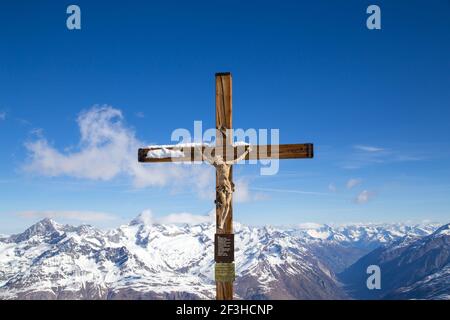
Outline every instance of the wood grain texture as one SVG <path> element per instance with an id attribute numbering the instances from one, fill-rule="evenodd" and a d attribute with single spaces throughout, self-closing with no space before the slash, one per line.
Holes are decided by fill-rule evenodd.
<path id="1" fill-rule="evenodd" d="M 215 78 L 216 82 L 216 143 L 218 146 L 223 145 L 231 145 L 232 141 L 232 137 L 227 130 L 232 128 L 232 78 L 230 73 L 218 73 Z M 216 228 L 216 233 L 226 233 L 233 234 L 232 217 L 232 209 L 225 223 L 223 230 Z M 216 204 L 216 222 L 218 222 L 219 218 L 222 213 L 219 207 Z M 232 181 L 232 170 L 230 170 L 230 175 L 229 180 Z M 216 175 L 216 187 L 218 187 L 218 180 Z"/>
<path id="2" fill-rule="evenodd" d="M 152 163 L 165 162 L 187 162 L 204 161 L 203 153 L 207 152 L 213 156 L 219 153 L 223 155 L 225 160 L 232 160 L 237 158 L 248 147 L 240 146 L 235 146 L 227 150 L 227 146 L 217 147 L 202 146 L 202 152 L 198 149 L 191 147 L 181 147 L 173 146 L 171 147 L 166 147 L 167 150 L 178 150 L 184 153 L 183 157 L 150 158 L 146 158 L 149 151 L 161 149 L 162 148 L 139 148 L 138 155 L 139 162 L 148 162 Z M 292 144 L 270 145 L 251 145 L 251 150 L 245 159 L 248 160 L 273 159 L 290 159 L 313 158 L 314 154 L 313 148 L 313 144 L 308 143 L 306 144 Z"/>
<path id="3" fill-rule="evenodd" d="M 219 300 L 233 300 L 233 296 L 234 292 L 233 287 L 233 282 L 228 282 L 216 281 L 216 299 Z"/>
<path id="4" fill-rule="evenodd" d="M 251 150 L 248 156 L 245 158 L 246 160 L 251 159 L 255 160 L 264 159 L 292 159 L 309 158 L 313 158 L 314 154 L 313 149 L 313 144 L 309 143 L 303 144 L 291 144 L 269 145 L 261 145 L 251 146 Z"/>
<path id="5" fill-rule="evenodd" d="M 232 129 L 232 77 L 230 73 L 217 73 L 216 76 L 216 129 L 222 132 L 216 132 L 217 145 L 226 144 L 232 144 L 232 134 L 227 135 L 226 133 L 220 130 Z"/>
<path id="6" fill-rule="evenodd" d="M 219 73 L 215 75 L 216 85 L 216 145 L 231 145 L 232 141 L 232 136 L 227 129 L 232 129 L 232 78 L 230 73 Z M 223 230 L 217 227 L 223 215 L 222 209 L 218 206 L 216 200 L 216 233 L 224 233 L 233 234 L 233 209 L 231 204 L 231 206 L 229 214 L 225 222 Z M 233 300 L 233 282 L 216 281 L 216 300 Z M 232 181 L 232 167 L 230 173 L 229 180 Z M 217 172 L 216 173 L 216 189 L 218 186 Z M 216 190 L 216 199 L 220 199 L 219 198 Z"/>

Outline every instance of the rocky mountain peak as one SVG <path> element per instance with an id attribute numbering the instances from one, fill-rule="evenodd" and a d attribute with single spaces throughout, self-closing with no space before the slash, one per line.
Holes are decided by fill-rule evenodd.
<path id="1" fill-rule="evenodd" d="M 44 218 L 27 229 L 23 233 L 13 236 L 14 242 L 20 242 L 28 240 L 35 236 L 49 236 L 56 233 L 60 233 L 61 226 L 53 220 L 49 218 Z"/>
<path id="2" fill-rule="evenodd" d="M 148 226 L 153 224 L 153 218 L 151 213 L 149 210 L 145 210 L 141 213 L 129 223 L 130 226 L 139 225 L 146 225 Z"/>

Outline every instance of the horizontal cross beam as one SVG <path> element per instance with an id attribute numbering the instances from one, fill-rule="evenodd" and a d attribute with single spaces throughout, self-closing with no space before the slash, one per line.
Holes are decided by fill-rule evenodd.
<path id="1" fill-rule="evenodd" d="M 248 145 L 242 145 L 230 147 L 219 147 L 201 146 L 202 152 L 200 154 L 200 147 L 186 146 L 180 146 L 172 145 L 174 146 L 140 148 L 138 152 L 138 158 L 139 162 L 157 163 L 172 162 L 192 162 L 205 160 L 203 156 L 204 152 L 209 152 L 210 155 L 215 156 L 218 152 L 223 156 L 225 161 L 234 160 L 248 148 Z M 245 160 L 276 159 L 288 159 L 313 158 L 313 144 L 307 143 L 305 144 L 292 144 L 270 145 L 251 145 L 251 150 L 245 158 Z"/>

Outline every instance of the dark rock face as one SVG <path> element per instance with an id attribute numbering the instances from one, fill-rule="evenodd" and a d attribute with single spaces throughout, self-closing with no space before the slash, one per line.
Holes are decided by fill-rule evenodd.
<path id="1" fill-rule="evenodd" d="M 339 275 L 339 279 L 346 285 L 346 289 L 352 297 L 360 299 L 441 299 L 450 297 L 450 240 L 449 225 L 445 225 L 429 236 L 417 239 L 403 239 L 389 246 L 378 248 L 360 259 L 346 270 Z M 381 270 L 381 290 L 368 290 L 366 283 L 368 276 L 366 270 L 369 265 L 378 265 Z"/>
<path id="2" fill-rule="evenodd" d="M 259 300 L 273 299 L 280 300 L 318 300 L 316 299 L 325 300 L 346 299 L 348 297 L 336 281 L 329 275 L 319 269 L 306 273 L 288 274 L 282 266 L 273 269 L 276 276 L 276 281 L 271 284 L 269 290 L 260 285 L 256 277 L 248 274 L 238 278 L 236 282 L 236 293 L 244 299 Z"/>
<path id="3" fill-rule="evenodd" d="M 316 245 L 312 245 L 311 248 L 312 251 L 317 258 L 335 273 L 339 273 L 343 272 L 346 268 L 354 263 L 361 257 L 375 249 L 380 245 L 377 243 L 372 243 L 363 245 L 341 244 L 334 244 L 336 243 L 329 244 L 325 243 L 325 244 Z"/>
<path id="4" fill-rule="evenodd" d="M 54 222 L 50 219 L 46 218 L 37 223 L 26 230 L 22 233 L 11 237 L 10 240 L 17 243 L 19 242 L 26 241 L 33 237 L 33 236 L 40 235 L 50 239 L 51 240 L 58 237 L 60 235 L 58 231 Z"/>

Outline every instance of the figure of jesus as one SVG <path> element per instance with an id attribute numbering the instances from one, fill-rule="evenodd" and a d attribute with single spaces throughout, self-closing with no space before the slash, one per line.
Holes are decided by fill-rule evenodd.
<path id="1" fill-rule="evenodd" d="M 222 155 L 217 155 L 213 157 L 207 152 L 204 153 L 203 156 L 205 160 L 216 168 L 217 176 L 217 181 L 218 181 L 216 189 L 217 193 L 216 204 L 222 213 L 219 217 L 218 225 L 218 229 L 224 231 L 224 225 L 231 211 L 232 194 L 235 190 L 234 183 L 230 180 L 230 176 L 231 166 L 244 159 L 251 150 L 252 149 L 248 146 L 244 152 L 240 156 L 233 160 L 225 161 Z"/>

